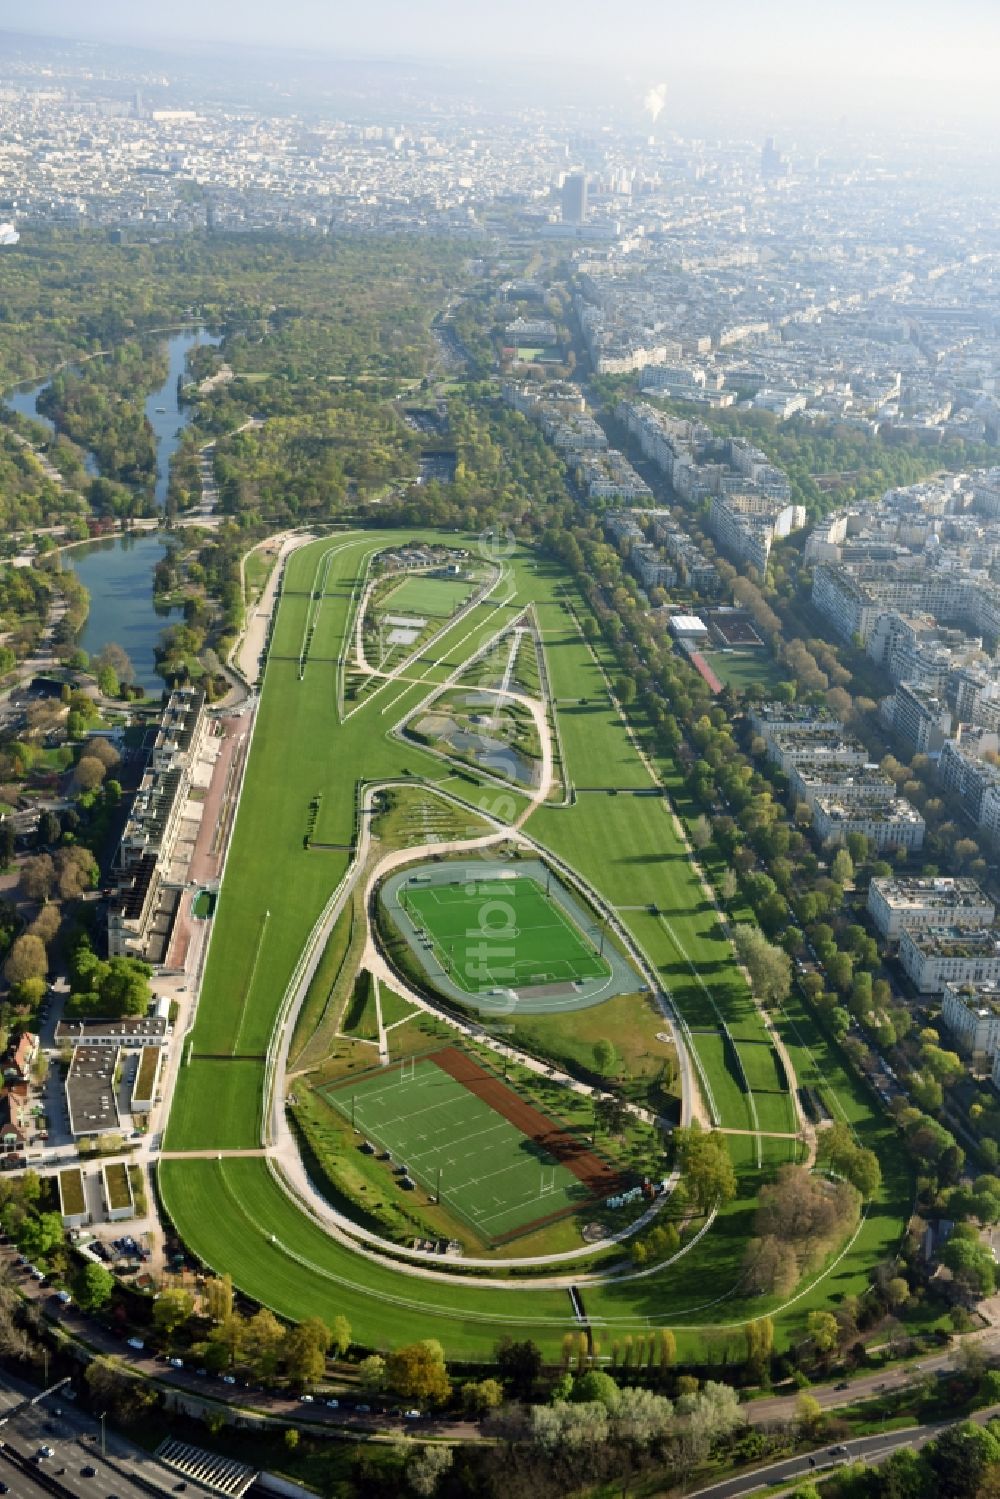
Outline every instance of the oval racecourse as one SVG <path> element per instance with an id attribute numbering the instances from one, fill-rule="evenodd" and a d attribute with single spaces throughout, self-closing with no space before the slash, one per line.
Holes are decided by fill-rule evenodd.
<path id="1" fill-rule="evenodd" d="M 779 1347 L 801 1334 L 807 1313 L 862 1290 L 871 1264 L 893 1254 L 909 1204 L 909 1173 L 898 1146 L 826 1037 L 794 996 L 770 1026 L 750 996 L 707 882 L 684 839 L 685 791 L 675 765 L 647 757 L 642 720 L 627 721 L 610 689 L 614 661 L 580 627 L 587 608 L 557 563 L 524 549 L 480 572 L 408 655 L 396 649 L 381 669 L 363 660 L 360 609 L 380 554 L 414 540 L 474 550 L 473 538 L 385 532 L 331 535 L 290 554 L 282 582 L 242 794 L 216 909 L 196 1017 L 185 1045 L 157 1176 L 164 1207 L 193 1253 L 286 1317 L 347 1315 L 357 1343 L 382 1349 L 423 1336 L 439 1337 L 449 1357 L 488 1360 L 500 1336 L 531 1337 L 553 1358 L 580 1319 L 611 1334 L 672 1327 L 682 1361 L 702 1357 L 705 1337 L 771 1311 Z M 414 1253 L 390 1234 L 365 1232 L 323 1198 L 304 1166 L 288 1115 L 297 1095 L 364 1047 L 364 1075 L 398 1091 L 420 1027 L 424 1052 L 454 1052 L 453 1071 L 511 1069 L 510 1098 L 538 1089 L 555 1104 L 592 1063 L 595 1039 L 611 1042 L 640 1107 L 723 1130 L 739 1177 L 737 1199 L 688 1229 L 673 1259 L 637 1273 L 619 1246 L 554 1252 L 526 1275 L 498 1260 L 495 1272 Z M 796 1101 L 799 1088 L 813 1088 L 881 1157 L 884 1182 L 855 1236 L 783 1301 L 746 1294 L 741 1266 L 759 1188 L 782 1163 L 807 1159 L 813 1143 Z M 480 1097 L 435 1060 L 412 1061 L 411 1097 L 445 1102 L 443 1140 L 421 1126 L 422 1159 L 405 1163 L 434 1187 L 438 1157 L 448 1161 L 467 1212 L 496 1213 L 500 1238 L 521 1213 L 572 1204 L 587 1190 L 613 1225 L 596 1166 L 575 1175 L 557 1129 L 546 1152 L 535 1117 L 496 1110 L 492 1081 Z M 544 656 L 536 689 L 520 687 L 541 739 L 541 783 L 530 791 L 504 785 L 400 737 L 397 729 L 495 639 L 502 641 L 530 608 Z M 487 1186 L 491 1138 L 517 1166 L 518 1203 Z M 376 929 L 382 914 L 396 917 L 411 960 L 400 969 Z M 332 1003 L 340 987 L 355 985 L 358 1035 L 345 1037 Z M 466 1118 L 485 1131 L 481 1156 L 446 1149 Z M 505 934 L 479 957 L 464 951 L 481 930 L 485 901 L 488 925 Z M 568 797 L 550 801 L 556 736 Z M 343 1117 L 351 1085 L 336 1083 L 334 1108 Z M 384 1110 L 382 1132 L 399 1131 L 398 1116 Z M 452 882 L 467 859 L 474 878 Z M 421 599 L 439 605 L 423 576 Z"/>

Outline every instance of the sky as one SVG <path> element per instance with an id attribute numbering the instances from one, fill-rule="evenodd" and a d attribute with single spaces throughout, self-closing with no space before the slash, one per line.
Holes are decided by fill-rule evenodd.
<path id="1" fill-rule="evenodd" d="M 547 57 L 590 64 L 640 69 L 669 77 L 688 69 L 726 74 L 811 75 L 848 79 L 886 76 L 988 86 L 1000 43 L 1000 7 L 995 0 L 836 0 L 654 0 L 389 0 L 195 0 L 31 0 L 0 0 L 0 27 L 69 36 L 166 43 L 237 41 L 248 44 L 325 50 L 340 56 L 411 56 L 507 60 Z"/>

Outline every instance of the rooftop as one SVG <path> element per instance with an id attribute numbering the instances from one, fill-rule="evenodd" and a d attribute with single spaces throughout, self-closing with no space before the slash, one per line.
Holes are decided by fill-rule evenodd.
<path id="1" fill-rule="evenodd" d="M 75 1135 L 95 1134 L 118 1128 L 119 1117 L 115 1096 L 114 1080 L 119 1049 L 81 1045 L 75 1051 L 66 1082 L 67 1099 L 70 1117 L 71 1132 Z"/>

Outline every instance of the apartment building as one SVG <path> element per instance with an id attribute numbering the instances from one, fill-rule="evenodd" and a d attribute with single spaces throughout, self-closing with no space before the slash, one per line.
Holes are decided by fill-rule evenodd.
<path id="1" fill-rule="evenodd" d="M 919 993 L 942 993 L 948 983 L 962 986 L 1000 983 L 1000 934 L 996 927 L 978 928 L 963 925 L 914 930 L 904 929 L 901 935 L 898 954 L 900 963 Z"/>
<path id="2" fill-rule="evenodd" d="M 966 1057 L 992 1060 L 1000 1055 L 1000 986 L 993 984 L 965 985 L 950 983 L 945 986 L 942 1001 L 942 1020 L 955 1044 L 955 1048 Z"/>
<path id="3" fill-rule="evenodd" d="M 798 760 L 790 766 L 788 773 L 790 798 L 796 802 L 805 802 L 812 810 L 820 797 L 838 799 L 843 803 L 864 803 L 871 807 L 878 804 L 887 805 L 896 799 L 896 786 L 892 779 L 876 767 L 867 767 L 821 757 Z"/>
<path id="4" fill-rule="evenodd" d="M 888 941 L 897 941 L 905 930 L 927 930 L 933 928 L 960 926 L 983 929 L 992 925 L 996 909 L 976 881 L 970 878 L 915 878 L 887 876 L 873 878 L 869 885 L 867 910 L 877 930 Z"/>
<path id="5" fill-rule="evenodd" d="M 820 841 L 826 845 L 843 846 L 851 833 L 861 833 L 867 838 L 871 847 L 880 852 L 895 848 L 917 851 L 924 845 L 925 823 L 918 811 L 905 798 L 895 797 L 887 801 L 867 799 L 846 800 L 837 795 L 817 797 L 813 809 L 813 828 Z"/>

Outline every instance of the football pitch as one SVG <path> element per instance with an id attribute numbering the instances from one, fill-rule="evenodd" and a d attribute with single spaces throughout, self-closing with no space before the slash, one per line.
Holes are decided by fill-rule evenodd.
<path id="1" fill-rule="evenodd" d="M 440 1199 L 474 1228 L 483 1241 L 494 1242 L 514 1236 L 540 1221 L 568 1214 L 592 1199 L 596 1191 L 611 1191 L 614 1185 L 609 1170 L 575 1139 L 454 1047 L 432 1057 L 411 1059 L 322 1092 L 368 1141 L 391 1154 L 394 1169 L 405 1166 L 407 1175 L 433 1196 L 438 1193 L 440 1172 Z M 504 1115 L 508 1111 L 523 1118 L 527 1133 Z M 567 1155 L 578 1157 L 576 1173 L 563 1163 Z M 591 1171 L 593 1185 L 581 1178 Z M 435 1058 L 450 1062 L 450 1071 Z"/>
<path id="2" fill-rule="evenodd" d="M 447 618 L 459 607 L 472 592 L 472 583 L 467 579 L 448 579 L 419 576 L 406 578 L 399 586 L 383 598 L 379 607 L 382 612 L 409 614 L 434 618 Z"/>
<path id="3" fill-rule="evenodd" d="M 494 988 L 522 988 L 611 976 L 610 966 L 562 908 L 534 879 L 526 876 L 469 882 L 459 878 L 453 884 L 423 883 L 417 875 L 399 887 L 399 900 L 422 940 L 429 941 L 435 956 L 449 977 L 469 994 L 482 993 Z"/>

